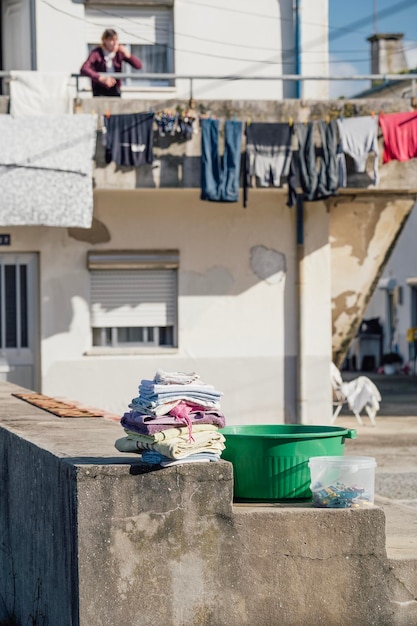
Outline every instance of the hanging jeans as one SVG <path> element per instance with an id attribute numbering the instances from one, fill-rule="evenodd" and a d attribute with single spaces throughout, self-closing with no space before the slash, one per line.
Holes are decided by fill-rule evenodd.
<path id="1" fill-rule="evenodd" d="M 239 193 L 241 154 L 242 122 L 227 120 L 224 126 L 225 143 L 223 159 L 223 164 L 219 152 L 219 120 L 215 119 L 201 119 L 202 143 L 201 168 L 201 199 L 210 201 L 229 202 L 237 202 Z"/>

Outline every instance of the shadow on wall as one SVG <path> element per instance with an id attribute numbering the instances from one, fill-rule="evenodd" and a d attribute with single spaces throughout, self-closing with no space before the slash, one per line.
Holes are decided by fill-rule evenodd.
<path id="1" fill-rule="evenodd" d="M 181 296 L 191 296 L 236 295 L 238 292 L 233 274 L 228 268 L 218 266 L 214 266 L 204 273 L 193 272 L 189 271 L 185 272 L 181 272 L 180 291 Z M 251 285 L 246 284 L 246 289 L 248 289 L 259 281 L 264 281 L 271 285 L 275 285 L 284 280 L 287 271 L 286 264 L 286 258 L 284 254 L 276 250 L 260 245 L 251 247 L 249 260 L 250 268 L 254 279 Z"/>

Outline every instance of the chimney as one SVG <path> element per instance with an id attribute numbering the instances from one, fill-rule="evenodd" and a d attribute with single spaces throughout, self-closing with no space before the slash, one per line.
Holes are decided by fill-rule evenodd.
<path id="1" fill-rule="evenodd" d="M 371 44 L 371 74 L 395 74 L 404 71 L 408 71 L 408 68 L 402 42 L 404 34 L 375 34 L 367 39 Z"/>

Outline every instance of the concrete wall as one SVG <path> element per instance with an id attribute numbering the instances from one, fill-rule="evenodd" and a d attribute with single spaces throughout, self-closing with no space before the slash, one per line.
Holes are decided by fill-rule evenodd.
<path id="1" fill-rule="evenodd" d="M 330 200 L 331 210 L 332 282 L 333 330 L 332 334 L 334 360 L 340 366 L 365 313 L 367 305 L 392 251 L 394 243 L 401 232 L 415 203 L 416 195 L 410 197 L 406 191 L 403 198 L 398 190 L 391 197 L 388 192 L 375 194 L 372 190 L 348 197 L 348 195 Z"/>
<path id="2" fill-rule="evenodd" d="M 0 595 L 0 620 L 14 615 L 18 623 L 41 623 L 45 626 L 97 626 L 116 624 L 123 626 L 146 626 L 161 622 L 170 626 L 251 626 L 256 623 L 269 626 L 281 623 L 291 626 L 328 624 L 405 626 L 415 619 L 413 595 L 395 575 L 385 552 L 384 513 L 380 508 L 340 510 L 313 509 L 309 502 L 289 504 L 273 503 L 232 505 L 232 466 L 226 462 L 186 465 L 151 471 L 137 456 L 118 453 L 113 444 L 120 435 L 120 425 L 101 418 L 60 419 L 9 395 L 23 389 L 0 383 L 0 478 L 2 486 L 2 506 L 0 510 Z"/>
<path id="3" fill-rule="evenodd" d="M 123 412 L 136 393 L 140 379 L 152 377 L 159 367 L 169 370 L 194 370 L 225 392 L 224 409 L 232 421 L 283 421 L 286 414 L 294 419 L 294 384 L 287 376 L 284 390 L 284 369 L 295 370 L 296 330 L 294 317 L 290 312 L 294 305 L 295 259 L 294 253 L 295 227 L 295 212 L 285 205 L 285 194 L 274 191 L 259 194 L 254 190 L 251 196 L 251 206 L 244 210 L 240 203 L 234 205 L 201 202 L 197 190 L 161 190 L 111 191 L 95 192 L 95 223 L 91 232 L 81 229 L 11 228 L 12 249 L 25 250 L 40 250 L 42 365 L 42 389 L 44 393 L 73 397 L 117 413 Z M 180 249 L 179 290 L 179 340 L 178 349 L 102 354 L 91 349 L 89 314 L 89 277 L 86 262 L 87 250 L 125 249 Z M 281 255 L 286 265 L 277 273 L 270 264 L 270 254 Z"/>

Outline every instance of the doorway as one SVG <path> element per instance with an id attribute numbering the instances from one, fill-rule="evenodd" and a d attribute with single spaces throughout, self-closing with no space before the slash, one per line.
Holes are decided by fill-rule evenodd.
<path id="1" fill-rule="evenodd" d="M 5 253 L 0 255 L 0 380 L 5 380 L 34 391 L 40 391 L 39 360 L 39 296 L 38 273 L 38 255 L 34 253 Z"/>

